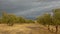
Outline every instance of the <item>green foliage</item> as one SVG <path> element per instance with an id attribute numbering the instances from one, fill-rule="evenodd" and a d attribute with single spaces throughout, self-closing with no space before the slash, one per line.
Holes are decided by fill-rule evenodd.
<path id="1" fill-rule="evenodd" d="M 53 12 L 53 16 L 54 24 L 56 25 L 60 25 L 60 9 L 55 9 Z"/>
<path id="2" fill-rule="evenodd" d="M 5 13 L 2 13 L 2 23 L 7 23 L 8 21 L 8 17 L 7 13 L 3 12 Z"/>
<path id="3" fill-rule="evenodd" d="M 2 18 L 0 20 L 1 23 L 6 24 L 10 26 L 15 25 L 13 24 L 18 24 L 29 23 L 33 23 L 31 22 L 35 23 L 34 22 L 33 20 L 28 20 L 20 16 L 21 17 L 16 16 L 13 14 L 8 14 L 5 12 L 2 13 Z"/>
<path id="4" fill-rule="evenodd" d="M 21 17 L 17 17 L 17 21 L 16 19 L 17 23 L 20 23 L 21 24 L 26 22 L 25 18 Z"/>
<path id="5" fill-rule="evenodd" d="M 0 25 L 2 21 L 2 20 L 0 17 Z"/>
<path id="6" fill-rule="evenodd" d="M 52 16 L 49 14 L 48 13 L 41 16 L 37 18 L 37 22 L 38 22 L 42 24 L 54 25 L 60 25 L 60 9 L 54 9 L 52 13 L 54 14 Z"/>
<path id="7" fill-rule="evenodd" d="M 43 17 L 44 16 L 40 16 L 37 18 L 37 22 L 41 24 L 45 24 Z"/>
<path id="8" fill-rule="evenodd" d="M 37 22 L 38 22 L 44 25 L 51 25 L 52 21 L 51 20 L 51 15 L 47 13 L 37 18 Z"/>
<path id="9" fill-rule="evenodd" d="M 27 18 L 26 23 L 36 23 L 32 20 L 30 20 L 28 19 Z"/>
<path id="10" fill-rule="evenodd" d="M 9 25 L 13 25 L 16 21 L 16 16 L 12 14 L 13 15 L 9 14 L 11 15 L 8 15 L 8 19 L 7 24 Z"/>

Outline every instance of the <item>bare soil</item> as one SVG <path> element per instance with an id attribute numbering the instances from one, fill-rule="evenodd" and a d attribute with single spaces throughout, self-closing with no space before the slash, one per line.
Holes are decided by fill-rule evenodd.
<path id="1" fill-rule="evenodd" d="M 15 24 L 12 26 L 7 26 L 7 24 L 0 24 L 0 34 L 56 34 L 54 33 L 50 32 L 46 29 L 48 28 L 44 26 L 39 24 Z M 60 31 L 57 33 L 60 34 Z"/>

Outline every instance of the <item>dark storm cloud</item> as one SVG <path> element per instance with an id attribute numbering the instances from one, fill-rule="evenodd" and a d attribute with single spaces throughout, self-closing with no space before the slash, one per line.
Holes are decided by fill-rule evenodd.
<path id="1" fill-rule="evenodd" d="M 0 0 L 0 10 L 4 10 L 8 12 L 9 13 L 13 13 L 17 15 L 29 16 L 33 16 L 34 17 L 43 13 L 48 12 L 52 9 L 55 8 L 60 7 L 60 0 Z"/>

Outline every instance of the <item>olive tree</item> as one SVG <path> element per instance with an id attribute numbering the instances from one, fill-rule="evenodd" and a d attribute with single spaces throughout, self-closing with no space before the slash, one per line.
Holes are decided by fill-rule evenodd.
<path id="1" fill-rule="evenodd" d="M 56 30 L 56 34 L 57 34 L 58 30 L 58 26 L 60 25 L 60 9 L 54 9 L 53 12 L 53 20 L 54 24 L 52 25 L 55 25 Z"/>
<path id="2" fill-rule="evenodd" d="M 52 15 L 47 13 L 43 15 L 38 18 L 37 17 L 37 22 L 44 25 L 48 25 L 48 29 L 50 32 L 50 27 L 49 27 L 52 23 L 51 16 Z"/>

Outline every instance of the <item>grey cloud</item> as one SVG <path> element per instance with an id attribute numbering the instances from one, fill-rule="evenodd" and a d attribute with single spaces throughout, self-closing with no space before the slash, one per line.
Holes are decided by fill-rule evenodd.
<path id="1" fill-rule="evenodd" d="M 41 10 L 46 10 L 47 9 L 48 10 L 48 9 L 53 9 L 53 8 L 56 8 L 60 6 L 60 1 L 57 2 L 56 1 L 53 1 L 53 2 L 43 3 L 43 5 L 36 8 L 33 8 L 20 13 L 18 11 L 17 14 L 25 14 L 25 13 L 28 14 L 33 12 L 41 12 Z M 41 5 L 41 4 L 40 4 Z M 45 5 L 44 4 L 45 4 Z M 43 5 L 44 5 L 44 6 Z"/>
<path id="2" fill-rule="evenodd" d="M 1 3 L 2 7 L 1 5 L 2 8 L 0 9 L 4 9 L 8 11 L 12 10 L 14 10 L 14 12 L 19 10 L 20 11 L 24 10 L 22 11 L 33 8 L 38 4 L 36 2 L 36 5 L 33 1 L 32 3 L 32 0 L 2 0 L 2 5 Z M 34 1 L 35 1 L 36 0 L 34 0 Z M 12 12 L 13 11 L 11 11 L 11 12 Z"/>
<path id="3" fill-rule="evenodd" d="M 0 2 L 1 7 L 0 5 L 1 9 L 0 7 L 1 12 L 3 10 L 5 10 L 9 13 L 13 13 L 17 15 L 29 16 L 30 18 L 30 16 L 34 17 L 38 15 L 42 14 L 46 12 L 50 12 L 50 10 L 52 10 L 54 8 L 60 7 L 60 0 L 0 0 L 1 4 Z"/>

